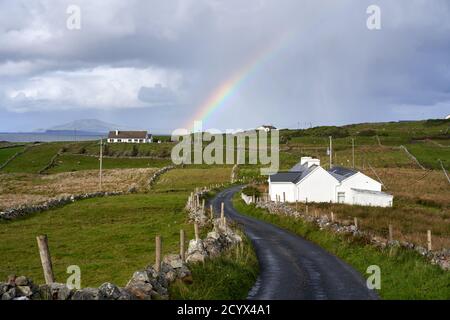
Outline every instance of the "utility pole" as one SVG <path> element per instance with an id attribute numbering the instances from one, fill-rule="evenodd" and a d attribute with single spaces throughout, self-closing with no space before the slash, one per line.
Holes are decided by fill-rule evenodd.
<path id="1" fill-rule="evenodd" d="M 355 148 L 354 142 L 354 138 L 352 138 L 352 166 L 354 170 L 355 166 L 355 151 L 354 146 Z"/>
<path id="2" fill-rule="evenodd" d="M 329 165 L 331 170 L 332 168 L 332 136 L 329 136 L 330 145 L 329 150 L 329 154 L 330 152 L 329 157 L 330 155 L 329 160 Z"/>
<path id="3" fill-rule="evenodd" d="M 99 169 L 99 183 L 100 191 L 102 191 L 102 165 L 103 159 L 102 161 L 103 155 L 103 140 L 101 137 L 100 144 L 100 155 L 99 164 L 100 162 Z"/>

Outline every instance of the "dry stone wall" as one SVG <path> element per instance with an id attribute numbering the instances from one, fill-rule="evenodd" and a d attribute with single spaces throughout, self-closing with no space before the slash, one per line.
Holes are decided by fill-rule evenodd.
<path id="1" fill-rule="evenodd" d="M 266 209 L 269 213 L 274 214 L 290 216 L 307 221 L 316 225 L 321 229 L 327 229 L 340 234 L 350 234 L 356 237 L 361 237 L 365 238 L 376 247 L 383 248 L 390 246 L 396 246 L 408 249 L 414 250 L 429 260 L 433 264 L 439 265 L 443 270 L 450 270 L 450 249 L 445 249 L 438 251 L 427 250 L 426 248 L 409 242 L 396 240 L 392 241 L 374 235 L 368 232 L 359 230 L 355 225 L 344 225 L 335 221 L 331 221 L 331 217 L 324 215 L 315 217 L 296 210 L 290 206 L 280 202 L 272 202 L 260 201 L 255 206 L 259 208 Z"/>

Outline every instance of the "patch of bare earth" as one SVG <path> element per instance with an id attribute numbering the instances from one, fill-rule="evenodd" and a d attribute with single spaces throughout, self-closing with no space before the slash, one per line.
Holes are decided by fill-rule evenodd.
<path id="1" fill-rule="evenodd" d="M 71 172 L 48 175 L 24 174 L 0 174 L 0 210 L 23 205 L 38 204 L 50 199 L 72 194 L 81 194 L 99 191 L 99 174 L 98 170 L 90 170 L 86 171 Z M 138 191 L 147 190 L 149 178 L 157 169 L 149 168 L 143 168 L 141 169 L 118 169 L 104 170 L 102 177 L 102 191 L 128 191 L 132 186 Z"/>

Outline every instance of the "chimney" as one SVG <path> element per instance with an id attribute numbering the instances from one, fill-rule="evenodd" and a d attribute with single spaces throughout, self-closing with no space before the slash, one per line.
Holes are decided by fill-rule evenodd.
<path id="1" fill-rule="evenodd" d="M 118 136 L 119 134 L 119 130 L 115 130 L 115 135 Z"/>

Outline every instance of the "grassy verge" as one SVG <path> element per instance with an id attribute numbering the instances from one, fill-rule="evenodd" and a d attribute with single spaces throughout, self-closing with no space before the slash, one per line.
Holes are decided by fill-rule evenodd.
<path id="1" fill-rule="evenodd" d="M 171 299 L 186 300 L 203 300 L 220 299 L 224 300 L 233 299 L 245 299 L 256 280 L 258 273 L 258 262 L 251 243 L 246 237 L 241 245 L 230 249 L 221 256 L 216 258 L 207 260 L 204 264 L 193 264 L 189 266 L 192 272 L 193 283 L 188 284 L 178 281 L 171 285 L 170 290 L 170 295 Z"/>
<path id="2" fill-rule="evenodd" d="M 371 265 L 378 265 L 381 269 L 382 286 L 379 295 L 385 299 L 450 299 L 450 273 L 430 264 L 422 257 L 412 251 L 395 248 L 380 250 L 358 239 L 348 236 L 338 235 L 328 231 L 319 230 L 316 226 L 291 217 L 268 214 L 266 210 L 258 209 L 252 205 L 248 206 L 236 196 L 233 201 L 235 208 L 240 212 L 279 226 L 314 242 L 347 262 L 364 275 L 366 274 L 367 267 Z"/>

